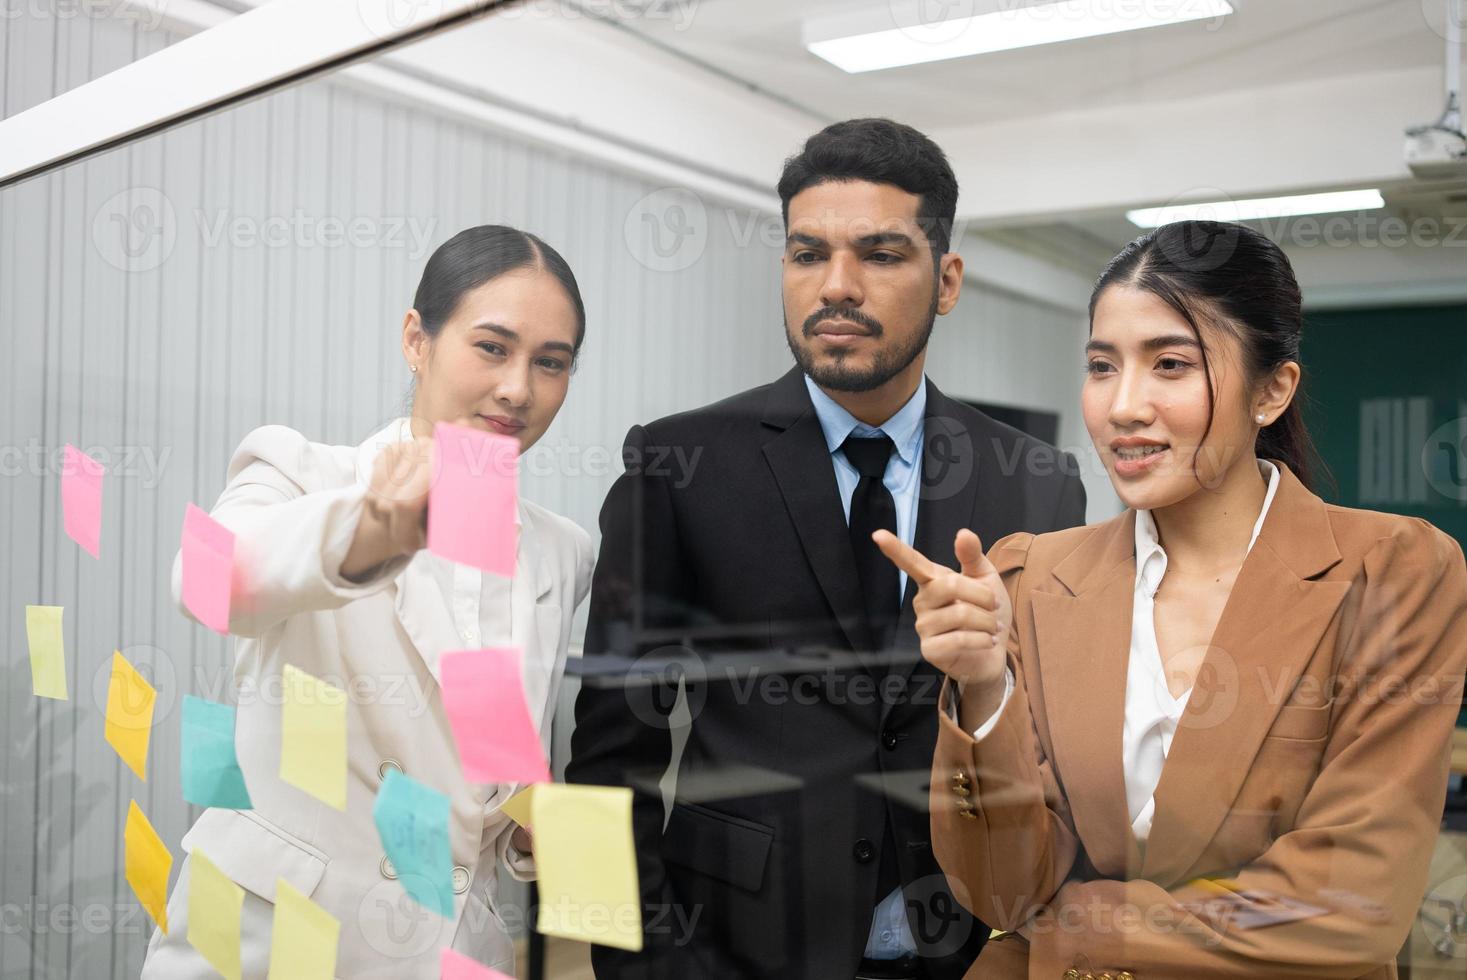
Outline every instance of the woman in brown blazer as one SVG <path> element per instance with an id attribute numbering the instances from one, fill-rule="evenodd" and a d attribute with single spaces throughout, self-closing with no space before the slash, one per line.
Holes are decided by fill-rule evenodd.
<path id="1" fill-rule="evenodd" d="M 1450 740 L 1467 670 L 1467 569 L 1459 544 L 1423 520 L 1326 504 L 1309 489 L 1310 444 L 1299 413 L 1300 293 L 1285 255 L 1263 236 L 1233 224 L 1183 222 L 1139 238 L 1112 261 L 1095 288 L 1082 401 L 1086 426 L 1127 511 L 1099 525 L 999 540 L 986 557 L 969 530 L 954 542 L 963 572 L 953 573 L 879 531 L 882 549 L 920 583 L 916 622 L 924 656 L 947 674 L 930 800 L 934 847 L 960 901 L 998 930 L 967 976 L 982 979 L 1390 978 L 1423 894 L 1446 789 Z"/>

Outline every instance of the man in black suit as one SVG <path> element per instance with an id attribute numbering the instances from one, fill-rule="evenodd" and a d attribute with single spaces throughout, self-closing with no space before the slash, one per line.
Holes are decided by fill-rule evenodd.
<path id="1" fill-rule="evenodd" d="M 593 947 L 598 978 L 959 979 L 990 933 L 953 899 L 931 849 L 926 794 L 937 729 L 938 673 L 920 658 L 911 607 L 915 586 L 878 553 L 870 534 L 881 526 L 956 569 L 953 544 L 958 529 L 971 528 L 988 544 L 1014 531 L 1045 532 L 1083 522 L 1085 497 L 1074 458 L 945 396 L 923 376 L 926 347 L 936 316 L 954 308 L 962 285 L 962 258 L 949 250 L 958 184 L 941 150 L 917 130 L 885 120 L 855 120 L 827 127 L 787 162 L 779 187 L 787 233 L 783 278 L 786 335 L 797 366 L 780 379 L 712 405 L 632 428 L 623 447 L 627 465 L 600 512 L 602 544 L 591 595 L 584 678 L 567 776 L 571 782 L 631 786 L 646 945 L 640 953 Z M 673 759 L 674 729 L 667 719 L 680 683 L 690 717 L 669 811 L 659 786 Z"/>

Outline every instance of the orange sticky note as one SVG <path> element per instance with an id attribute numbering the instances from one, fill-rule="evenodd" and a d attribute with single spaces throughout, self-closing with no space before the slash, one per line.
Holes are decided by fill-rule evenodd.
<path id="1" fill-rule="evenodd" d="M 168 932 L 166 901 L 168 883 L 172 862 L 171 854 L 134 800 L 130 802 L 128 814 L 124 830 L 125 872 L 126 879 L 142 905 L 164 933 Z"/>
<path id="2" fill-rule="evenodd" d="M 224 874 L 201 850 L 195 849 L 189 856 L 187 940 L 226 980 L 240 980 L 242 971 L 240 954 L 242 909 L 245 891 Z"/>
<path id="3" fill-rule="evenodd" d="M 346 751 L 346 696 L 344 691 L 287 663 L 283 671 L 283 696 L 280 778 L 343 812 L 346 807 L 347 770 Z"/>
<path id="4" fill-rule="evenodd" d="M 63 700 L 68 700 L 62 624 L 64 607 L 26 605 L 26 626 L 34 696 Z"/>
<path id="5" fill-rule="evenodd" d="M 102 510 L 102 485 L 105 468 L 95 460 L 68 443 L 64 448 L 61 486 L 64 531 L 95 559 L 99 557 Z"/>
<path id="6" fill-rule="evenodd" d="M 105 739 L 139 778 L 145 781 L 147 755 L 157 691 L 119 652 L 114 652 L 105 721 Z"/>

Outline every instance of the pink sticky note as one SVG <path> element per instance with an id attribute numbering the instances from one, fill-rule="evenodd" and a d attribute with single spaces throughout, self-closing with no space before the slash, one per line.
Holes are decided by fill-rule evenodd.
<path id="1" fill-rule="evenodd" d="M 185 606 L 200 622 L 222 634 L 228 634 L 235 535 L 195 505 L 189 504 L 186 511 L 181 544 L 182 556 L 182 593 Z"/>
<path id="2" fill-rule="evenodd" d="M 484 966 L 464 955 L 446 947 L 441 950 L 441 980 L 514 980 L 509 976 L 489 967 Z"/>
<path id="3" fill-rule="evenodd" d="M 548 762 L 527 704 L 521 674 L 521 653 L 516 647 L 447 652 L 440 659 L 442 696 L 466 777 L 473 781 L 495 783 L 530 783 L 550 781 Z"/>
<path id="4" fill-rule="evenodd" d="M 513 576 L 516 552 L 517 469 L 519 442 L 516 438 L 440 422 L 433 429 L 436 451 L 434 480 L 430 493 L 427 526 L 428 549 L 441 557 L 506 577 Z"/>
<path id="5" fill-rule="evenodd" d="M 99 557 L 102 510 L 102 483 L 105 470 L 101 464 L 68 443 L 64 448 L 61 487 L 64 530 L 68 535 L 94 558 Z"/>

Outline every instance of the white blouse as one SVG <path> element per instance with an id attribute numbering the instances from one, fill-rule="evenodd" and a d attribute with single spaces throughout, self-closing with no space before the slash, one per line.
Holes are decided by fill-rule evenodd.
<path id="1" fill-rule="evenodd" d="M 1131 643 L 1129 653 L 1122 743 L 1123 765 L 1128 808 L 1135 837 L 1142 845 L 1148 838 L 1154 812 L 1154 794 L 1177 727 L 1191 693 L 1191 688 L 1175 699 L 1168 688 L 1155 630 L 1154 599 L 1166 572 L 1168 558 L 1158 539 L 1156 526 L 1150 510 L 1138 510 L 1135 525 L 1136 580 L 1134 588 Z M 1265 498 L 1248 544 L 1249 553 L 1258 537 L 1279 484 L 1279 471 L 1271 461 L 1259 460 L 1259 470 L 1268 482 Z M 1006 675 L 1006 690 L 998 710 L 973 733 L 976 741 L 990 733 L 1013 691 L 1014 681 L 1011 669 Z"/>

